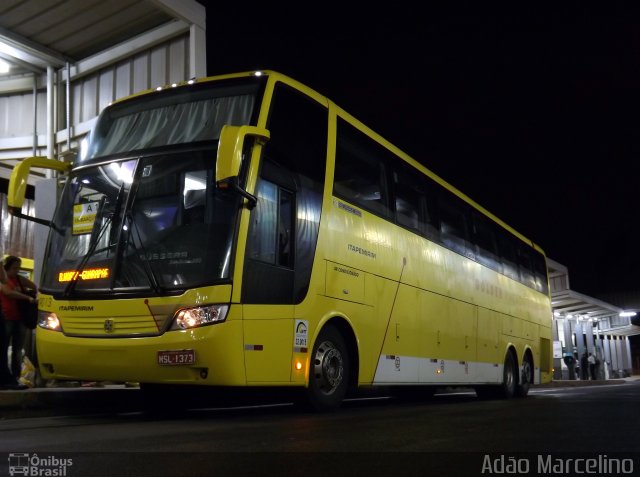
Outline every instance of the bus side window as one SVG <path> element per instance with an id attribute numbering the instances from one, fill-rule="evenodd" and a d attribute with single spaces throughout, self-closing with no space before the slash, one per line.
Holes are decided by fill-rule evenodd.
<path id="1" fill-rule="evenodd" d="M 276 262 L 276 252 L 277 220 L 277 203 L 278 189 L 276 185 L 264 180 L 260 180 L 256 188 L 256 196 L 258 200 L 254 211 L 252 211 L 247 248 L 247 256 L 252 259 L 274 265 Z"/>
<path id="2" fill-rule="evenodd" d="M 410 229 L 432 240 L 438 240 L 438 225 L 436 221 L 433 198 L 427 180 L 421 177 L 421 173 L 409 166 L 396 165 L 393 174 L 394 184 L 393 197 L 395 202 L 396 222 L 400 225 Z"/>
<path id="3" fill-rule="evenodd" d="M 257 188 L 258 203 L 252 217 L 248 245 L 248 257 L 268 264 L 291 268 L 293 264 L 292 243 L 293 229 L 292 231 L 294 205 L 293 194 L 262 178 Z"/>
<path id="4" fill-rule="evenodd" d="M 502 268 L 498 254 L 496 240 L 494 231 L 495 231 L 494 223 L 482 216 L 478 213 L 474 211 L 472 226 L 472 240 L 476 249 L 476 258 L 478 262 L 496 271 L 501 272 Z"/>
<path id="5" fill-rule="evenodd" d="M 293 214 L 295 206 L 294 199 L 294 194 L 284 189 L 280 189 L 279 200 L 278 227 L 278 242 L 277 265 L 293 269 L 292 239 L 293 241 Z"/>
<path id="6" fill-rule="evenodd" d="M 441 240 L 444 246 L 458 253 L 475 258 L 475 254 L 467 246 L 467 235 L 466 228 L 467 214 L 463 203 L 456 197 L 443 190 L 438 198 L 438 213 L 440 221 L 441 233 Z"/>
<path id="7" fill-rule="evenodd" d="M 506 230 L 500 230 L 497 237 L 498 248 L 503 268 L 503 274 L 515 280 L 520 281 L 518 266 L 518 261 L 515 240 Z"/>
<path id="8" fill-rule="evenodd" d="M 548 286 L 547 267 L 545 257 L 540 253 L 534 250 L 533 254 L 534 270 L 536 282 L 536 289 L 548 295 Z"/>
<path id="9" fill-rule="evenodd" d="M 421 224 L 420 215 L 422 198 L 423 194 L 420 190 L 418 181 L 414 179 L 415 175 L 413 176 L 405 172 L 403 168 L 393 172 L 394 184 L 394 192 L 396 216 L 397 223 L 414 231 L 421 232 Z"/>
<path id="10" fill-rule="evenodd" d="M 519 246 L 518 252 L 519 257 L 520 281 L 528 287 L 536 289 L 536 283 L 531 256 L 531 250 L 523 244 Z"/>
<path id="11" fill-rule="evenodd" d="M 388 202 L 384 158 L 388 156 L 388 150 L 369 138 L 342 119 L 338 121 L 338 142 L 337 146 L 334 179 L 334 194 L 377 215 L 387 218 L 391 218 L 391 212 Z"/>

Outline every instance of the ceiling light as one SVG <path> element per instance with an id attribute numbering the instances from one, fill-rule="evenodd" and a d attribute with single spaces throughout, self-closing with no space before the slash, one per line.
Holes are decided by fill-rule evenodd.
<path id="1" fill-rule="evenodd" d="M 0 73 L 7 73 L 9 72 L 11 67 L 10 63 L 7 62 L 2 59 L 0 59 Z"/>

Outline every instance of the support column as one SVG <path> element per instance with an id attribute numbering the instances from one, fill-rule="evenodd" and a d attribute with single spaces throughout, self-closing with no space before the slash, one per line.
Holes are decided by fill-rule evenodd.
<path id="1" fill-rule="evenodd" d="M 631 353 L 630 346 L 630 342 L 629 338 L 625 336 L 623 340 L 621 348 L 622 350 L 624 367 L 623 368 L 625 372 L 625 377 L 631 375 L 633 366 L 632 365 Z"/>
<path id="2" fill-rule="evenodd" d="M 561 350 L 560 357 L 556 357 L 556 353 L 554 351 L 553 366 L 553 370 L 554 370 L 552 379 L 557 380 L 563 379 L 563 369 L 564 363 L 562 357 L 562 352 Z M 560 335 L 564 330 L 560 331 L 560 323 L 564 324 L 564 320 L 560 321 L 554 317 L 552 320 L 552 337 L 554 345 L 554 349 L 560 342 Z"/>
<path id="3" fill-rule="evenodd" d="M 564 352 L 569 354 L 575 357 L 574 348 L 575 350 L 575 343 L 574 334 L 575 322 L 568 318 L 563 319 L 563 334 L 565 343 L 565 347 Z M 575 370 L 579 363 L 575 360 L 571 368 L 562 373 L 562 378 L 572 380 L 576 379 L 576 375 Z"/>
<path id="4" fill-rule="evenodd" d="M 33 138 L 32 155 L 37 156 L 38 143 L 37 126 L 37 77 L 35 73 L 33 75 L 33 89 L 32 87 L 33 95 Z"/>
<path id="5" fill-rule="evenodd" d="M 565 352 L 573 354 L 574 352 L 574 345 L 572 325 L 573 324 L 571 320 L 565 318 L 564 323 L 564 329 L 565 345 L 566 347 Z"/>
<path id="6" fill-rule="evenodd" d="M 204 29 L 194 24 L 190 25 L 189 46 L 189 70 L 190 78 L 199 78 L 207 76 L 206 55 L 206 34 Z"/>
<path id="7" fill-rule="evenodd" d="M 576 347 L 578 355 L 578 360 L 581 359 L 586 350 L 584 338 L 584 326 L 583 322 L 579 320 L 576 320 L 575 331 Z M 581 366 L 582 368 L 582 364 L 580 362 Z"/>
<path id="8" fill-rule="evenodd" d="M 54 79 L 55 71 L 52 66 L 48 66 L 47 69 L 47 157 L 53 159 L 55 154 L 54 150 L 55 144 L 54 103 Z M 46 173 L 48 178 L 53 177 L 53 170 L 47 170 Z"/>
<path id="9" fill-rule="evenodd" d="M 583 329 L 585 334 L 587 354 L 592 353 L 595 357 L 596 352 L 595 351 L 595 347 L 593 329 L 593 323 L 589 321 L 585 321 L 583 324 Z"/>
<path id="10" fill-rule="evenodd" d="M 604 348 L 604 359 L 606 363 L 606 368 L 605 379 L 610 379 L 612 376 L 611 372 L 612 370 L 612 364 L 611 341 L 611 335 L 606 335 L 603 340 Z"/>
<path id="11" fill-rule="evenodd" d="M 611 343 L 611 373 L 613 377 L 618 377 L 618 370 L 620 369 L 619 360 L 618 345 L 618 341 L 616 336 L 612 336 Z"/>

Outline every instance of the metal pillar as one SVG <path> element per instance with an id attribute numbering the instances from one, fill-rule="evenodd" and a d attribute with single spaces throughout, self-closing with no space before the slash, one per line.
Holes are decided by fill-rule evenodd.
<path id="1" fill-rule="evenodd" d="M 618 345 L 616 336 L 612 336 L 610 344 L 611 346 L 611 373 L 612 377 L 618 377 L 619 363 Z"/>
<path id="2" fill-rule="evenodd" d="M 47 69 L 47 158 L 54 158 L 55 137 L 54 110 L 54 76 L 55 72 L 53 66 L 48 66 Z M 53 170 L 47 170 L 46 173 L 48 178 L 53 177 Z"/>
<path id="3" fill-rule="evenodd" d="M 620 345 L 621 350 L 623 365 L 622 369 L 624 370 L 624 377 L 631 375 L 632 369 L 631 356 L 630 349 L 630 345 L 628 337 L 624 336 L 626 337 L 622 337 L 621 347 Z"/>
<path id="4" fill-rule="evenodd" d="M 32 155 L 35 156 L 37 155 L 38 140 L 37 131 L 37 77 L 35 73 L 33 75 L 33 140 Z"/>
<path id="5" fill-rule="evenodd" d="M 587 354 L 592 353 L 595 357 L 596 353 L 595 349 L 594 336 L 593 323 L 589 321 L 585 321 L 587 322 L 583 322 L 583 328 L 585 335 L 586 342 Z"/>
<path id="6" fill-rule="evenodd" d="M 564 330 L 565 348 L 566 346 L 565 352 L 573 354 L 574 352 L 574 343 L 572 329 L 572 321 L 568 319 L 565 319 L 564 322 L 563 332 Z"/>

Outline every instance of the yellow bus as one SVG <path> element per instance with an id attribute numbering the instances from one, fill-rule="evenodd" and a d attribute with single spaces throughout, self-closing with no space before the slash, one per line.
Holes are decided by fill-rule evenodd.
<path id="1" fill-rule="evenodd" d="M 144 392 L 161 396 L 163 386 L 294 387 L 318 410 L 338 408 L 348 390 L 373 387 L 417 391 L 448 386 L 474 387 L 480 395 L 525 396 L 532 384 L 551 380 L 551 310 L 545 257 L 541 249 L 325 97 L 285 75 L 267 70 L 220 76 L 158 88 L 114 103 L 104 110 L 73 165 L 40 157 L 25 158 L 12 172 L 8 202 L 19 217 L 30 167 L 52 168 L 65 180 L 51 227 L 42 274 L 37 349 L 42 377 L 63 380 L 139 381 Z"/>

